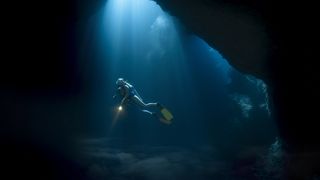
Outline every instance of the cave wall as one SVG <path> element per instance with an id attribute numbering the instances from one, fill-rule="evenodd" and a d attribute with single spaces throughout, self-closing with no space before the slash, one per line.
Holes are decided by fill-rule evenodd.
<path id="1" fill-rule="evenodd" d="M 270 40 L 265 26 L 262 21 L 262 17 L 258 13 L 250 12 L 250 8 L 243 6 L 238 6 L 235 4 L 216 1 L 181 1 L 177 0 L 175 1 L 157 0 L 156 2 L 166 11 L 173 16 L 177 17 L 182 24 L 191 32 L 196 34 L 206 41 L 210 45 L 218 50 L 228 60 L 230 64 L 238 70 L 244 73 L 251 74 L 259 78 L 267 80 L 268 72 L 266 69 L 268 54 L 270 50 Z"/>
<path id="2" fill-rule="evenodd" d="M 317 83 L 319 74 L 315 60 L 317 56 L 314 44 L 317 32 L 312 26 L 315 22 L 315 10 L 313 4 L 307 1 L 302 3 L 271 1 L 263 1 L 211 0 L 203 1 L 189 0 L 185 1 L 175 0 L 156 0 L 164 10 L 176 17 L 192 32 L 198 35 L 223 55 L 233 67 L 243 73 L 253 75 L 263 80 L 269 85 L 268 90 L 273 113 L 276 119 L 280 136 L 284 143 L 284 147 L 288 154 L 290 164 L 287 168 L 288 178 L 305 178 L 309 175 L 316 172 L 315 167 L 319 167 L 320 149 L 320 144 L 317 138 L 317 103 L 319 99 Z"/>
<path id="3" fill-rule="evenodd" d="M 274 111 L 276 115 L 281 135 L 288 143 L 288 149 L 293 150 L 307 150 L 314 151 L 319 148 L 319 144 L 315 141 L 315 136 L 316 129 L 314 128 L 316 111 L 315 106 L 309 103 L 318 97 L 315 84 L 318 73 L 316 70 L 313 56 L 315 52 L 311 42 L 316 31 L 307 28 L 314 19 L 313 12 L 310 4 L 306 3 L 302 4 L 287 3 L 275 1 L 253 1 L 249 0 L 245 1 L 227 0 L 198 1 L 192 0 L 183 1 L 179 0 L 156 0 L 163 9 L 179 19 L 190 31 L 198 35 L 202 38 L 209 44 L 217 49 L 229 62 L 234 67 L 241 72 L 253 75 L 265 81 L 269 86 L 269 91 L 274 107 Z M 302 13 L 297 14 L 295 8 Z"/>

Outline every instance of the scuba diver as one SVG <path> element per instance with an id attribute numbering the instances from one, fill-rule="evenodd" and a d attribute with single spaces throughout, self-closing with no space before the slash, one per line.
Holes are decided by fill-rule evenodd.
<path id="1" fill-rule="evenodd" d="M 122 78 L 118 78 L 116 82 L 117 88 L 117 93 L 112 97 L 115 98 L 116 96 L 120 96 L 122 98 L 120 104 L 118 108 L 119 111 L 122 111 L 123 105 L 125 105 L 132 102 L 133 103 L 143 109 L 142 110 L 142 111 L 156 117 L 158 117 L 157 113 L 144 109 L 146 108 L 150 108 L 154 107 L 160 110 L 160 111 L 162 115 L 159 119 L 163 122 L 164 120 L 166 124 L 170 123 L 173 118 L 172 114 L 158 102 L 152 103 L 145 103 L 142 99 L 141 97 L 133 86 Z"/>

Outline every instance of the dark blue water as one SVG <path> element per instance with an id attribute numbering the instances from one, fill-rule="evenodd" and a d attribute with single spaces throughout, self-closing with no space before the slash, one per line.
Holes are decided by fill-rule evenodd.
<path id="1" fill-rule="evenodd" d="M 94 179 L 110 177 L 117 179 L 132 177 L 136 179 L 183 179 L 187 177 L 193 179 L 244 179 L 256 177 L 257 173 L 248 169 L 252 167 L 258 167 L 257 160 L 268 153 L 268 148 L 274 143 L 277 133 L 272 117 L 272 112 L 268 103 L 267 87 L 262 81 L 240 73 L 231 67 L 219 52 L 183 27 L 175 18 L 162 11 L 158 5 L 152 1 L 144 0 L 110 0 L 101 12 L 92 17 L 88 24 L 84 45 L 86 61 L 90 61 L 93 71 L 88 73 L 96 79 L 90 83 L 93 96 L 90 109 L 92 122 L 88 124 L 87 137 L 81 143 L 84 149 L 85 166 L 88 166 L 88 176 Z M 145 102 L 160 102 L 172 112 L 174 119 L 172 125 L 167 125 L 145 113 L 135 106 L 125 106 L 123 112 L 117 113 L 116 109 L 119 104 L 120 99 L 112 99 L 116 89 L 115 82 L 119 77 L 124 78 L 134 86 Z"/>

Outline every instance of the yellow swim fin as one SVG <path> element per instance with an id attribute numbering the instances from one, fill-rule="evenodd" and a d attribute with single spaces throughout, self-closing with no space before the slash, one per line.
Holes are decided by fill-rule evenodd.
<path id="1" fill-rule="evenodd" d="M 173 116 L 169 110 L 165 108 L 162 108 L 160 111 L 165 119 L 167 121 L 171 121 L 173 118 Z"/>

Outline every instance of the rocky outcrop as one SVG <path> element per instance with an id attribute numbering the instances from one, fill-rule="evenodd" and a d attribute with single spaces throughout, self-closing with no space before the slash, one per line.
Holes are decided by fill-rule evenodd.
<path id="1" fill-rule="evenodd" d="M 314 154 L 311 156 L 319 160 L 320 145 L 316 133 L 318 130 L 316 124 L 318 115 L 317 104 L 319 101 L 319 88 L 315 87 L 319 80 L 315 77 L 319 77 L 319 72 L 315 61 L 316 55 L 315 47 L 312 43 L 317 33 L 311 24 L 315 23 L 315 10 L 313 5 L 307 1 L 302 3 L 296 4 L 293 2 L 287 3 L 276 1 L 261 1 L 247 0 L 243 1 L 233 0 L 204 0 L 200 1 L 194 0 L 156 0 L 161 7 L 180 20 L 189 30 L 198 35 L 223 55 L 233 67 L 244 73 L 250 74 L 262 79 L 269 85 L 269 92 L 280 135 L 284 142 L 284 147 L 289 152 L 295 154 Z M 306 160 L 307 165 L 310 160 Z"/>
<path id="2" fill-rule="evenodd" d="M 172 1 L 162 0 L 156 0 L 157 3 L 166 11 L 177 18 L 185 25 L 187 29 L 196 34 L 206 41 L 210 45 L 219 51 L 228 60 L 231 65 L 241 72 L 254 75 L 259 78 L 266 80 L 268 79 L 268 73 L 267 69 L 268 55 L 271 50 L 271 44 L 269 35 L 261 16 L 254 10 L 244 6 L 236 6 L 239 4 L 214 1 L 198 1 L 192 0 L 182 1 L 176 0 Z"/>
<path id="3" fill-rule="evenodd" d="M 191 31 L 203 38 L 206 42 L 219 51 L 228 60 L 230 64 L 241 72 L 253 75 L 264 80 L 269 86 L 269 90 L 274 106 L 274 110 L 276 114 L 280 132 L 283 138 L 288 142 L 288 146 L 297 151 L 309 149 L 312 151 L 318 149 L 319 145 L 315 141 L 315 130 L 313 125 L 315 124 L 313 116 L 317 114 L 314 106 L 308 105 L 310 100 L 314 101 L 318 95 L 317 94 L 315 85 L 317 73 L 314 60 L 314 48 L 310 42 L 316 33 L 313 29 L 308 28 L 311 24 L 313 18 L 311 4 L 287 4 L 276 1 L 254 1 L 220 0 L 204 1 L 188 0 L 184 1 L 180 0 L 156 0 L 159 5 L 166 11 L 177 18 Z M 302 119 L 297 120 L 297 116 Z"/>

